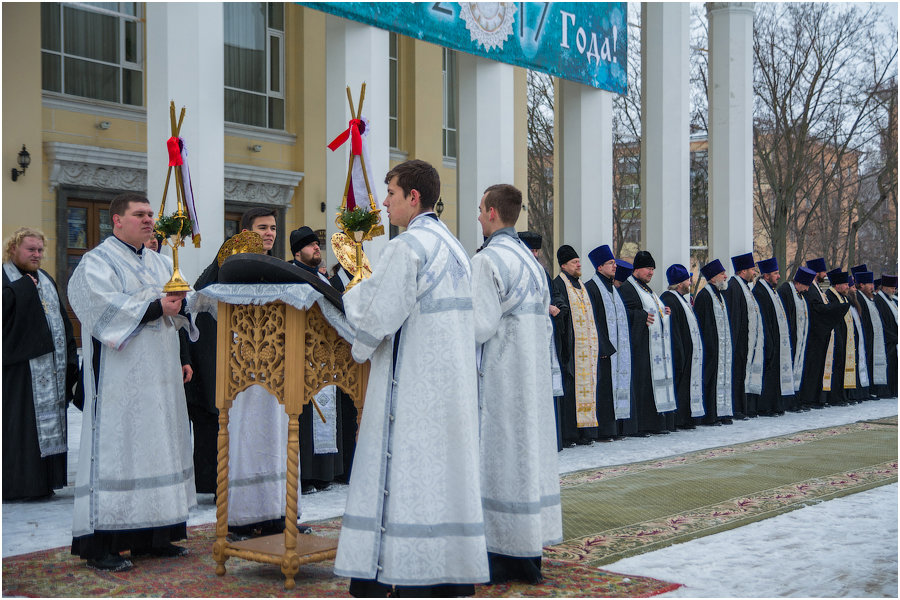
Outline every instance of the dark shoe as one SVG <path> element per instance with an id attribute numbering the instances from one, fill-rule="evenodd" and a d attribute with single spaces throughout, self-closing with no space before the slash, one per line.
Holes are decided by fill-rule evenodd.
<path id="1" fill-rule="evenodd" d="M 239 533 L 229 532 L 226 537 L 227 542 L 237 542 L 244 541 L 250 539 L 250 535 L 241 534 Z"/>
<path id="2" fill-rule="evenodd" d="M 579 439 L 574 442 L 578 445 L 587 446 L 585 445 L 590 445 L 592 444 L 592 440 L 588 439 Z"/>
<path id="3" fill-rule="evenodd" d="M 129 560 L 122 557 L 118 554 L 109 554 L 99 559 L 88 559 L 87 566 L 96 570 L 111 572 L 122 572 L 127 571 L 133 568 L 133 563 Z"/>
<path id="4" fill-rule="evenodd" d="M 148 549 L 136 550 L 131 551 L 133 556 L 151 555 L 149 556 L 172 558 L 185 556 L 190 553 L 187 548 L 168 543 L 166 545 L 157 547 L 152 547 Z"/>
<path id="5" fill-rule="evenodd" d="M 306 483 L 308 484 L 302 484 L 301 489 L 301 494 L 307 494 L 314 493 L 317 491 L 315 486 L 311 483 Z"/>
<path id="6" fill-rule="evenodd" d="M 720 423 L 724 425 L 729 425 L 733 424 L 733 419 L 731 418 L 725 417 L 727 418 L 721 418 L 719 422 Z"/>
<path id="7" fill-rule="evenodd" d="M 633 437 L 646 438 L 651 436 L 651 434 L 647 432 L 638 432 L 636 433 L 628 434 L 629 437 Z"/>
<path id="8" fill-rule="evenodd" d="M 331 482 L 327 481 L 316 481 L 314 484 L 316 490 L 320 491 L 324 491 L 328 490 L 331 486 Z"/>

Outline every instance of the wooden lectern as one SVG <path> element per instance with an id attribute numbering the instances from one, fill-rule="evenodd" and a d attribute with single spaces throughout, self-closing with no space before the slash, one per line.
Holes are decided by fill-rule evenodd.
<path id="1" fill-rule="evenodd" d="M 368 378 L 369 363 L 359 364 L 353 360 L 349 343 L 338 335 L 316 304 L 304 311 L 279 301 L 261 305 L 218 302 L 216 405 L 219 411 L 216 540 L 212 548 L 218 576 L 226 574 L 225 563 L 229 556 L 279 565 L 285 577 L 285 589 L 294 589 L 294 577 L 302 564 L 331 559 L 336 555 L 337 540 L 313 535 L 298 536 L 297 520 L 299 465 L 299 415 L 315 394 L 327 385 L 337 385 L 353 399 L 360 420 Z M 289 417 L 287 452 L 287 485 L 284 533 L 235 542 L 228 542 L 229 411 L 237 394 L 255 384 L 261 385 L 277 398 Z"/>

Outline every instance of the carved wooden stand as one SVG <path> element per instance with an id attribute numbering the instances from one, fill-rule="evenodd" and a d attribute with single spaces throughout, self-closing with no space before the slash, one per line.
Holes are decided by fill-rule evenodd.
<path id="1" fill-rule="evenodd" d="M 369 363 L 359 364 L 352 359 L 350 346 L 327 322 L 317 304 L 304 312 L 282 302 L 259 305 L 235 305 L 219 302 L 218 307 L 216 405 L 219 411 L 216 540 L 212 548 L 218 576 L 225 575 L 225 561 L 231 556 L 280 566 L 285 577 L 285 589 L 294 589 L 294 577 L 302 564 L 331 559 L 336 555 L 337 540 L 311 535 L 298 536 L 297 519 L 299 464 L 299 415 L 315 394 L 327 385 L 337 385 L 353 399 L 360 420 L 368 377 Z M 237 542 L 228 542 L 229 411 L 237 394 L 254 384 L 260 384 L 279 400 L 289 418 L 287 454 L 287 484 L 284 533 Z"/>

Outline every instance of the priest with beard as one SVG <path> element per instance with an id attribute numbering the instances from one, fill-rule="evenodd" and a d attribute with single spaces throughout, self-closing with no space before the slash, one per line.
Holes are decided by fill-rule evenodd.
<path id="1" fill-rule="evenodd" d="M 764 344 L 763 328 L 758 305 L 751 292 L 751 286 L 756 274 L 756 269 L 753 255 L 752 252 L 732 257 L 734 274 L 730 279 L 724 295 L 728 308 L 733 344 L 733 370 L 732 375 L 734 418 L 741 420 L 757 416 L 759 394 L 762 390 L 762 376 Z"/>
<path id="2" fill-rule="evenodd" d="M 556 251 L 561 273 L 552 282 L 555 297 L 564 299 L 564 304 L 556 304 L 560 311 L 555 318 L 557 331 L 559 335 L 559 359 L 563 382 L 564 397 L 560 405 L 560 420 L 563 446 L 588 445 L 597 437 L 597 387 L 598 360 L 600 356 L 610 356 L 615 349 L 608 340 L 599 338 L 594 318 L 594 313 L 590 298 L 581 282 L 581 261 L 573 247 L 564 244 Z"/>
<path id="3" fill-rule="evenodd" d="M 72 326 L 54 280 L 40 266 L 44 253 L 45 238 L 42 232 L 27 226 L 16 230 L 6 244 L 3 273 L 3 501 L 44 498 L 54 495 L 54 489 L 63 488 L 67 482 L 67 426 L 66 411 L 78 378 L 78 356 Z"/>
<path id="4" fill-rule="evenodd" d="M 724 296 L 727 286 L 725 269 L 717 258 L 700 268 L 702 275 L 708 283 L 697 293 L 693 307 L 697 320 L 703 347 L 702 375 L 703 385 L 703 403 L 705 414 L 702 421 L 703 425 L 716 425 L 731 424 L 733 415 L 732 356 L 733 349 L 728 311 Z"/>
<path id="5" fill-rule="evenodd" d="M 803 295 L 814 281 L 816 273 L 806 267 L 800 266 L 796 272 L 792 281 L 782 283 L 776 290 L 784 309 L 788 325 L 792 362 L 794 396 L 793 402 L 785 409 L 790 412 L 805 412 L 811 409 L 800 404 L 798 393 L 800 389 L 804 373 L 804 360 L 807 348 L 807 344 L 810 322 L 810 317 L 807 303 Z"/>
<path id="6" fill-rule="evenodd" d="M 857 271 L 856 278 L 858 291 L 856 296 L 860 306 L 860 314 L 863 330 L 868 372 L 870 380 L 870 392 L 872 396 L 880 398 L 892 397 L 887 385 L 888 377 L 887 373 L 888 369 L 885 340 L 886 336 L 879 312 L 874 300 L 874 274 L 869 271 Z"/>
<path id="7" fill-rule="evenodd" d="M 826 273 L 832 285 L 825 293 L 829 305 L 842 305 L 846 307 L 841 318 L 836 325 L 833 338 L 826 351 L 823 381 L 823 392 L 824 404 L 829 405 L 845 406 L 849 404 L 848 389 L 855 389 L 857 384 L 855 358 L 855 330 L 850 312 L 851 305 L 846 297 L 849 289 L 849 274 L 837 268 Z"/>
<path id="8" fill-rule="evenodd" d="M 616 350 L 610 355 L 600 356 L 598 362 L 597 412 L 598 428 L 598 440 L 610 441 L 618 436 L 618 419 L 628 419 L 632 415 L 630 378 L 631 368 L 629 330 L 627 314 L 619 293 L 613 284 L 616 267 L 616 262 L 609 245 L 602 245 L 589 252 L 589 258 L 594 268 L 593 277 L 584 284 L 590 298 L 595 322 L 601 345 L 609 344 Z"/>
<path id="9" fill-rule="evenodd" d="M 316 402 L 322 410 L 326 419 L 324 423 L 311 404 L 306 405 L 300 416 L 300 445 L 299 452 L 301 483 L 301 490 L 306 493 L 327 489 L 335 478 L 342 474 L 344 462 L 342 448 L 344 422 L 342 421 L 341 400 L 338 396 L 336 386 L 325 386 L 315 397 Z M 327 278 L 319 272 L 322 256 L 317 235 L 309 226 L 303 226 L 291 232 L 289 240 L 294 259 L 290 262 L 326 283 L 330 283 Z"/>
<path id="10" fill-rule="evenodd" d="M 798 395 L 798 400 L 801 406 L 818 409 L 825 407 L 825 396 L 823 389 L 826 356 L 829 346 L 833 346 L 834 330 L 849 309 L 849 304 L 829 304 L 828 299 L 819 286 L 827 277 L 825 259 L 820 257 L 807 261 L 806 266 L 817 274 L 815 279 L 804 294 L 809 311 L 809 330 L 804 361 L 803 377 Z"/>
<path id="11" fill-rule="evenodd" d="M 898 332 L 897 305 L 893 299 L 897 289 L 897 275 L 882 275 L 880 288 L 874 299 L 877 308 L 881 317 L 884 331 L 888 371 L 888 391 L 892 397 L 897 397 L 898 391 L 898 367 L 897 346 Z"/>
<path id="12" fill-rule="evenodd" d="M 766 416 L 783 415 L 786 409 L 793 407 L 794 401 L 793 365 L 788 321 L 783 305 L 776 295 L 776 288 L 780 275 L 777 258 L 774 257 L 757 262 L 761 277 L 753 288 L 753 295 L 757 302 L 762 317 L 764 337 L 762 392 L 759 399 L 759 414 Z"/>
<path id="13" fill-rule="evenodd" d="M 677 410 L 676 415 L 676 427 L 686 429 L 696 428 L 695 419 L 704 416 L 702 393 L 702 343 L 697 322 L 690 300 L 691 273 L 681 264 L 673 264 L 666 271 L 668 289 L 660 295 L 660 300 L 671 309 L 673 370 Z"/>
<path id="14" fill-rule="evenodd" d="M 619 290 L 628 313 L 631 335 L 632 367 L 632 392 L 635 398 L 638 434 L 667 433 L 675 429 L 675 412 L 676 408 L 672 366 L 670 308 L 665 306 L 649 286 L 655 270 L 655 262 L 649 251 L 639 251 L 634 258 L 632 274 Z"/>

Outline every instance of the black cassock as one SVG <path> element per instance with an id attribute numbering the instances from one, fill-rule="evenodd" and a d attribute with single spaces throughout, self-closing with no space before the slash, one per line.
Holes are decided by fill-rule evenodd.
<path id="1" fill-rule="evenodd" d="M 187 344 L 193 372 L 192 380 L 184 385 L 188 412 L 193 434 L 193 459 L 196 489 L 197 493 L 215 493 L 217 484 L 217 452 L 218 412 L 215 401 L 216 386 L 217 336 L 217 320 L 208 312 L 199 312 L 194 319 L 199 332 L 198 341 Z M 215 258 L 195 282 L 194 289 L 199 291 L 208 286 L 217 283 L 219 267 Z"/>
<path id="2" fill-rule="evenodd" d="M 598 358 L 597 377 L 597 393 L 596 408 L 598 425 L 597 430 L 597 437 L 602 439 L 615 437 L 618 433 L 614 407 L 613 386 L 613 378 L 611 370 L 611 354 L 600 353 Z M 600 348 L 609 347 L 615 348 L 615 343 L 610 340 L 606 318 L 606 310 L 601 293 L 595 281 L 591 279 L 585 283 L 585 288 L 591 300 Z M 602 275 L 597 275 L 610 294 L 615 294 L 612 282 Z"/>
<path id="3" fill-rule="evenodd" d="M 560 452 L 563 447 L 561 421 L 561 404 L 564 398 L 563 396 L 554 397 L 554 412 L 556 425 L 557 439 L 557 448 Z M 544 270 L 551 299 L 551 304 L 558 307 L 563 304 L 567 305 L 567 300 L 561 297 L 558 290 L 553 286 L 553 279 L 545 268 Z M 560 342 L 557 331 L 557 319 L 551 317 L 551 322 L 553 330 L 553 340 L 554 348 L 557 353 L 557 363 Z"/>
<path id="4" fill-rule="evenodd" d="M 633 409 L 632 416 L 637 420 L 637 431 L 641 433 L 657 433 L 661 431 L 674 429 L 674 410 L 664 414 L 657 412 L 654 396 L 650 366 L 649 329 L 647 322 L 648 313 L 644 309 L 637 290 L 629 279 L 618 288 L 628 314 L 630 333 L 632 368 L 632 383 Z"/>
<path id="5" fill-rule="evenodd" d="M 562 439 L 562 443 L 566 445 L 576 442 L 586 442 L 597 438 L 597 427 L 578 428 L 577 423 L 575 396 L 575 355 L 573 323 L 565 284 L 561 277 L 568 277 L 571 285 L 577 289 L 581 287 L 581 281 L 563 272 L 552 281 L 551 295 L 553 304 L 561 311 L 554 317 L 558 356 L 563 383 L 564 395 L 559 402 L 559 420 Z M 598 355 L 610 355 L 615 350 L 608 341 L 598 336 L 599 346 Z"/>
<path id="6" fill-rule="evenodd" d="M 314 485 L 320 488 L 325 487 L 343 474 L 344 455 L 343 448 L 343 434 L 342 403 L 350 398 L 341 398 L 336 395 L 341 391 L 337 389 L 335 400 L 337 421 L 336 426 L 336 453 L 316 454 L 313 442 L 314 438 L 314 419 L 320 419 L 311 402 L 305 406 L 299 417 L 300 429 L 299 433 L 300 437 L 299 454 L 301 483 L 304 487 Z M 294 260 L 288 262 L 304 270 L 319 278 L 318 270 Z"/>
<path id="7" fill-rule="evenodd" d="M 849 309 L 850 304 L 827 304 L 823 302 L 818 286 L 814 283 L 802 295 L 807 302 L 809 318 L 809 327 L 804 361 L 803 376 L 800 389 L 797 395 L 797 400 L 801 406 L 821 407 L 825 401 L 822 391 L 825 359 L 831 333 Z"/>
<path id="8" fill-rule="evenodd" d="M 898 330 L 897 323 L 890 308 L 887 303 L 891 300 L 886 300 L 882 295 L 876 294 L 874 300 L 880 316 L 883 328 L 886 351 L 888 384 L 887 389 L 883 390 L 886 397 L 897 397 L 898 393 L 898 357 L 897 352 Z"/>
<path id="9" fill-rule="evenodd" d="M 874 345 L 875 341 L 874 334 L 874 326 L 881 327 L 880 316 L 874 324 L 867 304 L 865 300 L 860 300 L 858 295 L 859 304 L 859 311 L 863 333 L 866 356 L 866 363 L 870 386 L 869 390 L 870 396 L 887 397 L 882 395 L 887 391 L 885 386 L 876 385 L 874 379 Z M 862 296 L 862 291 L 856 293 Z"/>
<path id="10" fill-rule="evenodd" d="M 342 474 L 334 478 L 339 481 L 349 482 L 353 458 L 355 451 L 357 431 L 357 410 L 351 397 L 339 388 L 336 392 L 336 402 L 340 417 L 338 421 L 338 443 L 341 451 L 342 469 Z M 343 295 L 345 289 L 345 284 L 338 273 L 329 279 L 330 284 Z M 343 271 L 348 278 L 352 279 L 352 275 L 342 268 Z"/>
<path id="11" fill-rule="evenodd" d="M 831 383 L 830 391 L 823 391 L 824 403 L 832 405 L 846 405 L 849 399 L 848 390 L 844 389 L 845 378 L 844 373 L 846 361 L 847 325 L 844 319 L 844 314 L 849 311 L 851 305 L 845 300 L 843 304 L 832 287 L 825 292 L 829 305 L 846 305 L 846 309 L 836 324 L 835 328 Z"/>
<path id="12" fill-rule="evenodd" d="M 42 458 L 38 439 L 29 360 L 54 351 L 54 344 L 36 284 L 26 275 L 11 283 L 4 271 L 3 279 L 3 501 L 47 496 L 55 489 L 63 488 L 67 482 L 67 454 L 61 453 Z M 58 294 L 60 313 L 64 324 L 67 360 L 66 369 L 66 403 L 71 402 L 78 377 L 77 348 L 71 323 L 65 310 L 63 297 Z M 47 273 L 43 272 L 55 286 L 55 282 Z"/>
<path id="13" fill-rule="evenodd" d="M 728 280 L 728 286 L 723 294 L 728 310 L 733 348 L 732 376 L 733 408 L 735 418 L 753 417 L 757 415 L 758 394 L 748 394 L 745 390 L 745 380 L 748 357 L 749 335 L 748 312 L 747 301 L 740 287 L 750 285 L 739 277 L 734 277 Z"/>
<path id="14" fill-rule="evenodd" d="M 776 309 L 771 297 L 765 287 L 769 284 L 763 279 L 759 279 L 755 285 L 752 293 L 756 300 L 761 313 L 764 335 L 762 390 L 758 400 L 758 413 L 764 415 L 770 415 L 784 412 L 788 407 L 793 405 L 793 393 L 789 396 L 782 396 L 780 380 L 780 332 Z"/>
<path id="15" fill-rule="evenodd" d="M 695 419 L 691 417 L 690 396 L 691 374 L 693 351 L 693 342 L 683 302 L 676 297 L 676 291 L 666 290 L 660 297 L 661 301 L 670 308 L 671 339 L 673 362 L 673 374 L 677 409 L 676 414 L 676 426 L 680 428 L 691 428 L 695 426 Z"/>
<path id="16" fill-rule="evenodd" d="M 704 425 L 712 425 L 719 421 L 730 417 L 718 418 L 716 399 L 716 382 L 718 374 L 718 355 L 719 341 L 715 318 L 712 296 L 706 293 L 698 293 L 695 299 L 693 309 L 698 322 L 703 348 L 702 371 L 704 416 L 701 421 Z M 724 301 L 723 294 L 713 285 L 707 283 L 707 288 L 720 300 Z M 727 312 L 727 308 L 723 305 L 722 310 Z"/>
<path id="17" fill-rule="evenodd" d="M 782 283 L 777 289 L 776 292 L 784 308 L 788 324 L 791 353 L 791 361 L 793 366 L 796 353 L 797 341 L 797 322 L 796 309 L 791 288 L 794 284 L 790 281 Z M 800 405 L 799 394 L 792 395 L 784 410 L 792 412 L 800 412 Z M 801 302 L 807 303 L 804 296 L 798 292 Z M 800 382 L 795 381 L 795 390 Z M 809 327 L 810 320 L 808 316 L 807 323 L 807 327 Z M 801 377 L 805 375 L 801 368 Z"/>

